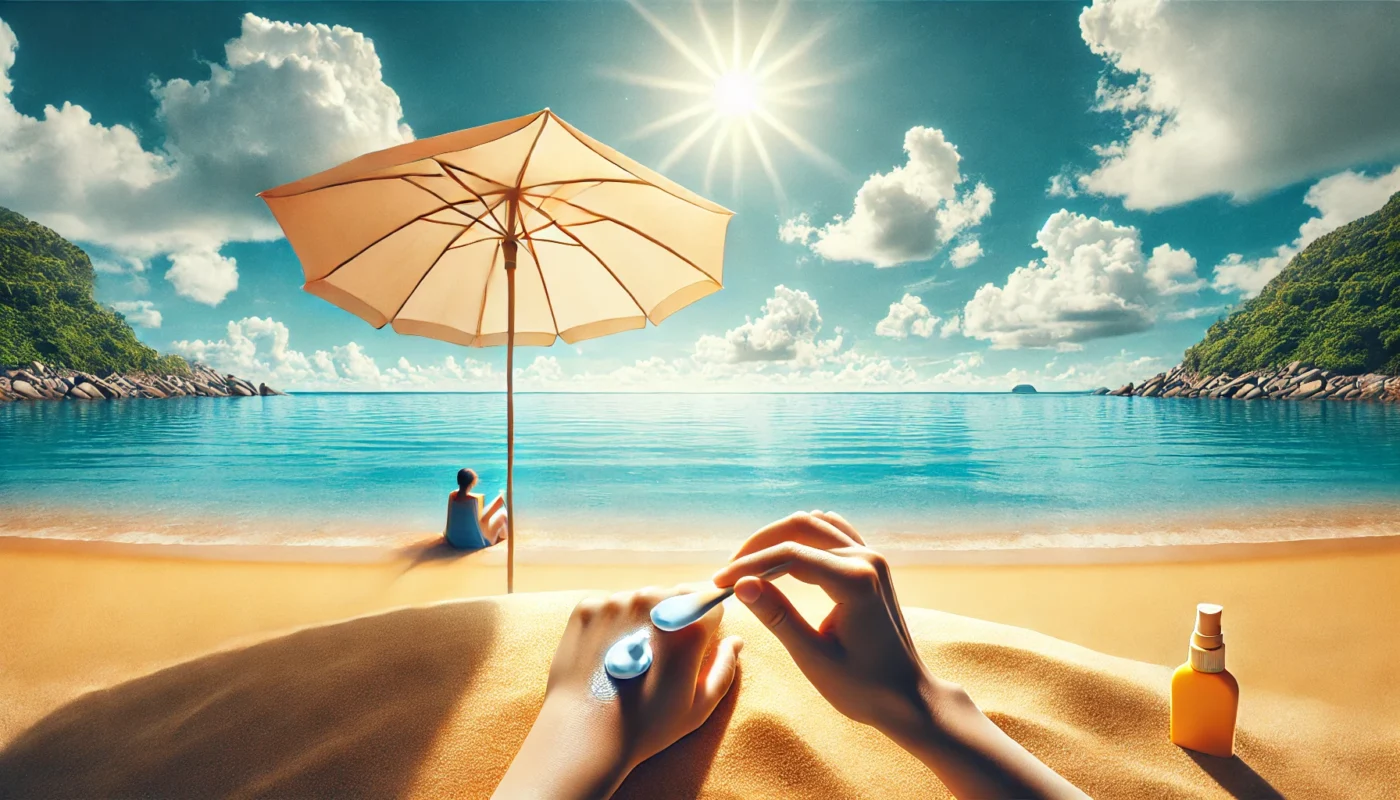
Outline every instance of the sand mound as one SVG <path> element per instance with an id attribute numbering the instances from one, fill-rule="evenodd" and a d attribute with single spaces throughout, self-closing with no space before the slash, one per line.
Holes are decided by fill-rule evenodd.
<path id="1" fill-rule="evenodd" d="M 486 797 L 505 770 L 538 709 L 551 653 L 578 593 L 525 595 L 410 608 L 308 629 L 236 650 L 205 656 L 81 697 L 47 716 L 0 751 L 0 797 L 255 797 Z M 1105 655 L 1025 630 L 932 611 L 909 610 L 909 623 L 931 668 L 963 685 L 999 725 L 1096 798 L 1257 797 L 1359 798 L 1391 796 L 1400 766 L 1400 733 L 1367 724 L 1332 706 L 1244 691 L 1238 759 L 1192 756 L 1166 741 L 1168 668 Z M 938 797 L 947 794 L 923 767 L 871 729 L 849 722 L 824 703 L 768 634 L 741 609 L 733 608 L 724 627 L 747 638 L 737 687 L 703 729 L 636 770 L 618 795 L 629 798 L 688 797 Z"/>

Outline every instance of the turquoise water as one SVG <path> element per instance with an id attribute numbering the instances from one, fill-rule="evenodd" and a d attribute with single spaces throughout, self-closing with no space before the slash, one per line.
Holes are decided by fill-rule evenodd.
<path id="1" fill-rule="evenodd" d="M 539 543 L 587 547 L 619 537 L 638 546 L 687 546 L 712 539 L 729 540 L 795 509 L 837 509 L 868 531 L 902 541 L 1101 529 L 1117 533 L 1149 533 L 1184 517 L 1271 518 L 1297 510 L 1372 507 L 1400 499 L 1400 408 L 1365 404 L 1149 400 L 1075 395 L 526 395 L 517 397 L 517 521 Z M 58 520 L 70 511 L 97 514 L 112 524 L 74 533 L 59 523 L 50 535 L 137 536 L 179 521 L 179 537 L 223 541 L 378 542 L 440 530 L 445 499 L 459 466 L 473 466 L 491 495 L 504 483 L 504 397 L 491 394 L 316 394 L 273 398 L 72 403 L 13 403 L 0 407 L 0 504 L 11 518 Z"/>

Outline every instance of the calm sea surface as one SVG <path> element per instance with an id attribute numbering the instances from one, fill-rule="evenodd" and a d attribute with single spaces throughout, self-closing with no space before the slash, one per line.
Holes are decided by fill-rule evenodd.
<path id="1" fill-rule="evenodd" d="M 516 520 L 537 544 L 589 547 L 619 536 L 630 546 L 685 547 L 734 538 L 794 509 L 835 509 L 891 543 L 1096 530 L 1119 534 L 1152 534 L 1185 519 L 1277 519 L 1308 511 L 1382 507 L 1400 500 L 1400 408 L 1363 404 L 1148 400 L 1076 395 L 526 395 L 517 397 Z M 504 487 L 504 397 L 490 394 L 313 394 L 273 398 L 75 403 L 13 403 L 0 406 L 0 508 L 12 519 L 55 523 L 41 535 L 163 540 L 384 543 L 438 531 L 457 468 L 473 466 L 489 495 Z M 86 527 L 67 518 L 74 512 L 89 519 Z"/>

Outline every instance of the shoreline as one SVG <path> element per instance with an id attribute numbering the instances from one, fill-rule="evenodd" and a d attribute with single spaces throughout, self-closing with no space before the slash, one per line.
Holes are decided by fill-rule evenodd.
<path id="1" fill-rule="evenodd" d="M 1248 557 L 1269 553 L 1322 552 L 1371 547 L 1400 538 L 1400 505 L 1374 503 L 1363 505 L 1289 507 L 1219 513 L 1200 512 L 1162 519 L 1125 515 L 1118 521 L 1017 531 L 993 524 L 952 532 L 894 533 L 854 518 L 869 543 L 896 563 L 938 565 L 1158 563 Z M 163 554 L 182 558 L 317 563 L 382 563 L 432 547 L 441 540 L 438 531 L 382 525 L 349 525 L 335 529 L 286 516 L 230 523 L 166 514 L 107 513 L 0 504 L 0 542 L 9 548 L 88 547 L 92 551 Z M 679 527 L 666 520 L 625 519 L 604 527 L 563 523 L 533 515 L 517 528 L 517 561 L 526 564 L 573 564 L 722 563 L 750 532 L 747 526 L 730 523 L 713 526 Z M 470 556 L 484 563 L 504 562 L 504 551 L 489 549 Z"/>
<path id="2" fill-rule="evenodd" d="M 1380 373 L 1346 374 L 1309 366 L 1299 360 L 1285 366 L 1269 369 L 1258 369 L 1238 374 L 1226 371 L 1217 375 L 1192 373 L 1183 363 L 1136 384 L 1130 382 L 1116 390 L 1096 389 L 1094 394 L 1151 398 L 1254 400 L 1335 400 L 1384 403 L 1400 403 L 1400 377 Z"/>
<path id="3" fill-rule="evenodd" d="M 1141 564 L 1175 564 L 1245 560 L 1341 553 L 1400 551 L 1400 529 L 1394 532 L 1323 536 L 1288 540 L 1068 547 L 928 548 L 917 549 L 889 548 L 880 550 L 894 566 L 1079 566 Z M 468 553 L 446 550 L 437 536 L 427 537 L 404 546 L 289 544 L 219 544 L 134 542 L 30 536 L 0 533 L 0 553 L 19 552 L 104 555 L 177 561 L 201 561 L 275 564 L 380 565 L 421 557 L 450 557 L 482 567 L 505 567 L 505 550 L 499 547 Z M 578 566 L 717 565 L 727 562 L 732 549 L 699 550 L 635 549 L 622 547 L 577 549 L 519 547 L 516 554 L 516 564 L 558 567 Z"/>

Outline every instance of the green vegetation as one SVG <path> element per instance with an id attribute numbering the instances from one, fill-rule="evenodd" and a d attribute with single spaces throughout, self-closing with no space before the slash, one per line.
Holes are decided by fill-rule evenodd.
<path id="1" fill-rule="evenodd" d="M 100 305 L 93 298 L 94 272 L 87 254 L 51 230 L 9 210 L 0 207 L 0 364 L 15 365 L 37 360 L 46 364 L 97 373 L 142 371 L 169 374 L 188 374 L 188 365 L 179 356 L 164 356 L 139 341 L 121 315 Z"/>
<path id="2" fill-rule="evenodd" d="M 1310 244 L 1256 297 L 1210 328 L 1203 340 L 1185 353 L 1184 365 L 1195 374 L 1237 373 L 1285 365 L 1297 359 L 1308 365 L 1347 374 L 1373 372 L 1400 375 L 1400 192 L 1377 212 L 1333 231 Z"/>

